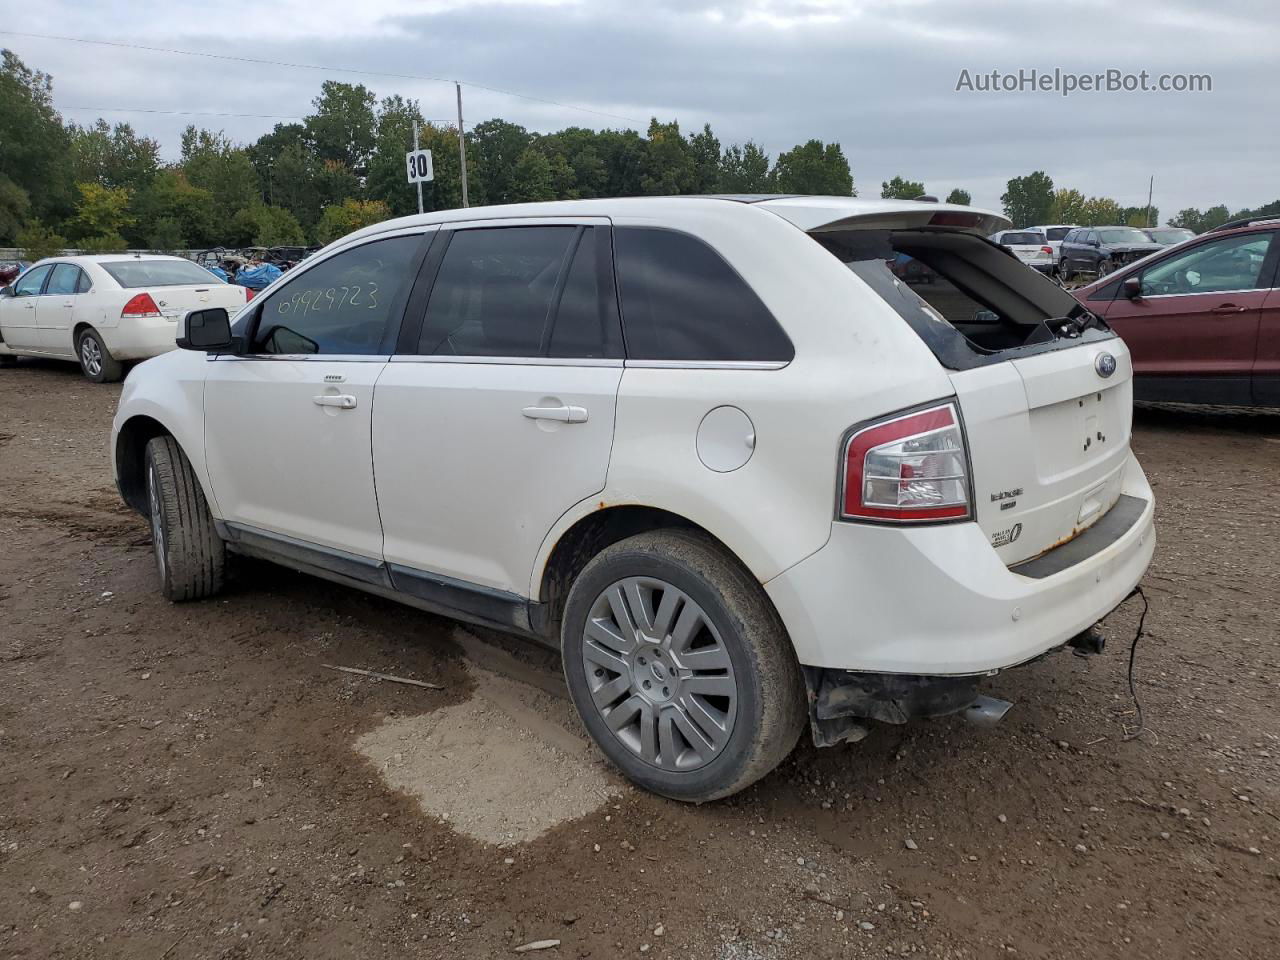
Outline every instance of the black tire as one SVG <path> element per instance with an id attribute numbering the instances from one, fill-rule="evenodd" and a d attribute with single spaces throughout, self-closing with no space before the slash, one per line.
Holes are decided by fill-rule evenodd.
<path id="1" fill-rule="evenodd" d="M 1108 258 L 1101 258 L 1098 263 L 1096 272 L 1098 278 L 1104 277 L 1110 274 L 1114 269 L 1114 263 Z"/>
<path id="2" fill-rule="evenodd" d="M 12 354 L 0 354 L 0 367 L 9 367 L 16 366 L 18 361 L 18 357 Z"/>
<path id="3" fill-rule="evenodd" d="M 1073 272 L 1065 255 L 1061 260 L 1059 266 L 1059 275 L 1064 283 L 1068 282 L 1073 277 Z"/>
<path id="4" fill-rule="evenodd" d="M 124 375 L 124 365 L 119 361 L 112 357 L 101 337 L 95 329 L 86 327 L 76 337 L 76 354 L 85 377 L 94 383 L 108 383 L 120 381 Z"/>
<path id="5" fill-rule="evenodd" d="M 563 665 L 570 693 L 587 730 L 610 761 L 639 786 L 672 799 L 702 803 L 735 794 L 773 770 L 793 749 L 808 719 L 804 682 L 787 631 L 757 581 L 712 538 L 694 531 L 660 530 L 634 536 L 606 547 L 587 564 L 569 591 L 562 628 Z M 609 591 L 634 582 L 651 591 L 646 603 L 653 637 L 633 644 L 626 673 L 596 666 L 602 647 L 586 636 L 589 615 L 607 608 Z M 684 709 L 696 697 L 701 705 L 718 700 L 727 711 L 727 730 L 717 730 L 721 744 L 713 746 L 706 735 L 705 759 L 686 732 L 696 708 Z M 649 686 L 647 670 L 662 669 L 656 656 L 648 667 L 637 652 L 649 649 L 662 658 L 673 689 L 671 700 L 652 704 L 639 685 Z M 631 733 L 631 746 L 610 728 L 615 709 L 637 717 L 637 731 L 652 723 L 648 746 L 656 754 L 652 762 L 642 757 L 641 734 Z M 699 647 L 691 634 L 681 653 L 674 638 L 691 603 L 702 619 Z M 694 691 L 694 680 L 728 681 L 733 699 Z M 693 652 L 712 653 L 724 668 L 712 670 L 686 667 Z M 675 625 L 669 632 L 658 625 L 668 589 L 674 598 L 667 622 Z M 699 714 L 692 732 L 708 730 L 705 710 Z M 597 706 L 595 696 L 617 698 L 613 706 Z M 667 694 L 666 679 L 653 681 Z M 592 619 L 593 631 L 603 622 L 598 615 Z M 616 617 L 610 629 L 623 623 Z"/>
<path id="6" fill-rule="evenodd" d="M 165 435 L 153 438 L 146 447 L 146 472 L 147 494 L 156 559 L 161 582 L 161 593 L 169 600 L 176 602 L 200 599 L 215 595 L 222 589 L 226 557 L 225 544 L 216 532 L 202 489 L 188 460 L 173 437 Z"/>

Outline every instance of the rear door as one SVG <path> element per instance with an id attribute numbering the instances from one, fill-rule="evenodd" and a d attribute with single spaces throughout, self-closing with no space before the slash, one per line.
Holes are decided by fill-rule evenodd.
<path id="1" fill-rule="evenodd" d="M 244 318 L 241 334 L 251 338 L 246 356 L 219 356 L 209 364 L 205 388 L 206 461 L 214 496 L 234 539 L 263 542 L 372 582 L 385 581 L 381 562 L 382 532 L 374 488 L 371 439 L 374 387 L 386 363 L 399 328 L 404 303 L 427 243 L 421 229 L 344 248 L 293 274 Z"/>
<path id="2" fill-rule="evenodd" d="M 604 488 L 612 441 L 616 398 L 623 367 L 621 337 L 611 265 L 609 222 L 598 218 L 463 223 L 441 231 L 410 303 L 400 347 L 379 381 L 373 419 L 373 459 L 385 539 L 383 552 L 397 588 L 436 601 L 452 581 L 518 596 L 528 595 L 531 569 L 544 536 L 566 510 Z"/>
<path id="3" fill-rule="evenodd" d="M 1251 383 L 1258 347 L 1261 318 L 1271 283 L 1261 278 L 1274 269 L 1273 234 L 1268 232 L 1211 238 L 1170 255 L 1141 271 L 1142 296 L 1132 300 L 1122 296 L 1102 305 L 1109 324 L 1124 338 L 1132 353 L 1139 399 L 1176 402 L 1247 404 L 1252 400 Z"/>

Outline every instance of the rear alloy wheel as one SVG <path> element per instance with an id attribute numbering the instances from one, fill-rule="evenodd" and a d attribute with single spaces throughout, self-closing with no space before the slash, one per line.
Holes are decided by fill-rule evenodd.
<path id="1" fill-rule="evenodd" d="M 570 693 L 589 732 L 609 759 L 640 786 L 675 799 L 703 802 L 735 793 L 772 770 L 793 748 L 806 720 L 804 687 L 788 636 L 756 581 L 712 539 L 690 531 L 666 530 L 638 535 L 608 547 L 589 562 L 570 591 L 562 629 L 564 667 Z"/>
<path id="2" fill-rule="evenodd" d="M 1097 270 L 1097 274 L 1099 278 L 1106 276 L 1113 271 L 1114 265 L 1109 258 L 1099 259 Z"/>
<path id="3" fill-rule="evenodd" d="M 84 328 L 77 337 L 76 351 L 84 376 L 95 383 L 117 382 L 122 379 L 124 371 L 123 365 L 110 354 L 98 333 L 91 328 Z"/>
<path id="4" fill-rule="evenodd" d="M 1072 279 L 1073 273 L 1065 256 L 1060 260 L 1059 269 L 1059 275 L 1064 283 Z"/>

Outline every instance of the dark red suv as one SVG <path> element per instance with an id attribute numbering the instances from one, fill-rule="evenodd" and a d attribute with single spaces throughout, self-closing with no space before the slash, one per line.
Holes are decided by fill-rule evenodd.
<path id="1" fill-rule="evenodd" d="M 1135 375 L 1135 399 L 1184 403 L 1280 406 L 1280 241 L 1280 219 L 1234 221 L 1115 272 L 1072 292 L 1094 312 L 1103 315 L 1130 348 Z"/>

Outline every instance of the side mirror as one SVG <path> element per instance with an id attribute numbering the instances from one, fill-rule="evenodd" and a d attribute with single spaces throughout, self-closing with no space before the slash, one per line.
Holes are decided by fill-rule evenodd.
<path id="1" fill-rule="evenodd" d="M 224 308 L 210 308 L 189 311 L 181 318 L 176 343 L 179 348 L 207 352 L 232 351 L 238 346 L 237 339 L 231 335 L 229 314 Z"/>
<path id="2" fill-rule="evenodd" d="M 14 282 L 10 282 L 10 283 L 0 288 L 0 297 L 14 297 Z"/>
<path id="3" fill-rule="evenodd" d="M 1142 282 L 1140 276 L 1135 275 L 1127 277 L 1122 281 L 1121 290 L 1124 296 L 1131 300 L 1142 299 Z"/>

